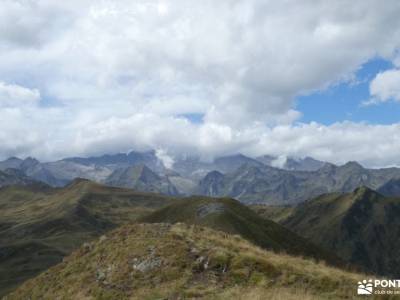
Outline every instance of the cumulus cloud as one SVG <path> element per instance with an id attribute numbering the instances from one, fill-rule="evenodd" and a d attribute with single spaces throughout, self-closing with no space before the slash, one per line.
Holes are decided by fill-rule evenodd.
<path id="1" fill-rule="evenodd" d="M 296 96 L 327 88 L 338 82 L 354 80 L 354 72 L 364 63 L 377 56 L 393 61 L 400 44 L 400 2 L 393 0 L 381 1 L 269 1 L 251 0 L 243 2 L 228 0 L 218 1 L 170 0 L 116 1 L 110 0 L 98 1 L 4 0 L 0 5 L 0 83 L 0 103 L 8 103 L 0 109 L 0 116 L 3 123 L 0 155 L 34 155 L 46 160 L 71 155 L 87 155 L 131 150 L 160 149 L 169 153 L 194 152 L 206 157 L 238 152 L 253 154 L 313 155 L 333 161 L 354 158 L 353 148 L 363 130 L 378 130 L 384 137 L 393 127 L 372 127 L 366 124 L 338 124 L 331 126 L 295 123 L 301 115 L 294 103 Z M 20 100 L 9 100 L 2 89 L 17 89 L 19 86 L 37 104 L 29 108 Z M 378 99 L 394 95 L 393 88 L 387 83 L 371 90 L 371 94 Z M 371 162 L 375 159 L 385 164 L 395 162 L 365 154 L 359 158 Z M 395 151 L 398 144 L 394 140 L 385 142 L 385 153 Z M 199 125 L 182 115 L 199 114 L 203 120 Z M 337 142 L 338 132 L 353 136 L 344 143 Z M 338 144 L 346 150 L 335 152 Z M 360 140 L 367 147 L 369 140 Z"/>
<path id="2" fill-rule="evenodd" d="M 390 101 L 400 101 L 400 69 L 393 69 L 391 70 L 385 71 L 378 74 L 376 76 L 372 81 L 370 85 L 370 93 L 372 97 L 369 103 L 378 103 Z"/>

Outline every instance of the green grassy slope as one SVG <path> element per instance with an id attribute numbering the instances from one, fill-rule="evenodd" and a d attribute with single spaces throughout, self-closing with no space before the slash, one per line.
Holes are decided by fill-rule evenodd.
<path id="1" fill-rule="evenodd" d="M 250 208 L 260 216 L 265 219 L 271 220 L 278 223 L 288 218 L 292 212 L 294 208 L 294 206 L 286 205 L 252 205 L 248 207 Z"/>
<path id="2" fill-rule="evenodd" d="M 26 282 L 5 299 L 9 300 L 32 299 L 156 299 L 283 299 L 287 300 L 302 299 L 351 299 L 355 297 L 357 280 L 363 279 L 365 275 L 347 272 L 308 260 L 263 250 L 237 236 L 232 236 L 203 227 L 186 225 L 181 223 L 176 225 L 158 224 L 146 224 L 126 225 L 91 243 L 86 244 L 63 261 L 37 277 Z"/>
<path id="3" fill-rule="evenodd" d="M 335 193 L 323 195 L 299 205 L 291 210 L 284 218 L 280 217 L 279 223 L 283 225 L 326 249 L 330 249 L 343 259 L 349 262 L 363 267 L 366 271 L 397 278 L 400 274 L 400 198 L 385 197 L 378 193 L 365 187 L 361 187 L 350 193 L 345 194 Z M 268 215 L 274 215 L 270 211 Z"/>
<path id="4" fill-rule="evenodd" d="M 131 222 L 155 209 L 167 204 L 172 200 L 161 195 L 139 193 L 132 190 L 106 187 L 86 180 L 76 180 L 66 188 L 56 189 L 39 186 L 13 186 L 0 189 L 0 296 L 5 294 L 26 279 L 31 277 L 53 265 L 61 261 L 63 257 L 78 247 L 84 242 L 92 240 L 106 231 L 124 223 Z"/>
<path id="5" fill-rule="evenodd" d="M 314 245 L 303 238 L 280 225 L 274 222 L 263 219 L 246 206 L 235 200 L 227 198 L 221 198 L 191 197 L 177 201 L 146 216 L 138 220 L 139 222 L 160 223 L 170 223 L 185 222 L 183 223 L 205 226 L 232 234 L 237 234 L 257 245 L 264 248 L 296 255 L 306 256 L 324 260 L 335 265 L 343 265 L 340 259 L 321 248 Z"/>

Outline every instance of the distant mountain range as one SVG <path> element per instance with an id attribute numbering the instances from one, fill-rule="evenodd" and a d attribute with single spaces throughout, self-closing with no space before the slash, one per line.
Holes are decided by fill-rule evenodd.
<path id="1" fill-rule="evenodd" d="M 389 182 L 393 184 L 393 180 L 400 178 L 400 169 L 396 168 L 378 169 L 367 169 L 355 162 L 350 162 L 342 166 L 336 166 L 332 164 L 326 163 L 319 169 L 315 171 L 292 171 L 263 166 L 244 165 L 235 171 L 231 173 L 224 174 L 216 171 L 208 173 L 199 183 L 199 193 L 212 196 L 229 196 L 240 200 L 247 203 L 258 203 L 283 204 L 298 203 L 325 193 L 336 192 L 346 193 L 351 191 L 360 186 L 366 186 L 373 189 L 378 189 Z"/>
<path id="2" fill-rule="evenodd" d="M 266 155 L 255 158 L 251 158 L 241 154 L 221 157 L 208 162 L 196 157 L 183 156 L 175 158 L 174 162 L 168 169 L 154 151 L 147 152 L 131 152 L 127 154 L 118 154 L 84 158 L 77 157 L 51 162 L 42 163 L 33 158 L 20 159 L 15 157 L 0 162 L 0 186 L 15 184 L 25 184 L 31 181 L 37 181 L 45 183 L 51 186 L 64 186 L 76 178 L 84 178 L 109 185 L 119 187 L 133 188 L 139 191 L 160 193 L 168 195 L 182 195 L 230 196 L 246 203 L 259 203 L 282 204 L 298 203 L 310 198 L 326 193 L 335 192 L 349 192 L 362 185 L 380 191 L 384 194 L 396 195 L 399 193 L 400 169 L 396 168 L 376 169 L 367 169 L 355 162 L 350 162 L 342 166 L 338 166 L 308 157 L 299 159 L 293 158 L 279 158 Z"/>

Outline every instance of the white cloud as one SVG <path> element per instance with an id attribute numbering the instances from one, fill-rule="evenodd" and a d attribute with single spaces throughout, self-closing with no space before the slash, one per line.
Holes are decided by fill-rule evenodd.
<path id="1" fill-rule="evenodd" d="M 171 169 L 174 163 L 174 159 L 170 156 L 168 154 L 164 149 L 157 149 L 155 152 L 156 155 L 158 159 L 160 159 L 165 167 Z"/>
<path id="2" fill-rule="evenodd" d="M 17 85 L 13 84 L 7 84 L 0 81 L 0 107 L 18 107 L 28 105 L 33 105 L 37 104 L 40 99 L 40 92 L 36 89 L 31 89 Z"/>
<path id="3" fill-rule="evenodd" d="M 284 155 L 279 155 L 275 160 L 271 161 L 271 166 L 279 168 L 283 168 L 285 165 L 287 161 L 287 157 Z"/>
<path id="4" fill-rule="evenodd" d="M 393 69 L 391 70 L 385 71 L 378 74 L 376 76 L 372 81 L 370 85 L 370 93 L 372 97 L 370 102 L 375 103 L 385 102 L 390 101 L 400 101 L 400 69 Z"/>
<path id="5" fill-rule="evenodd" d="M 400 3 L 394 0 L 382 1 L 270 1 L 252 0 L 241 2 L 231 0 L 215 1 L 210 0 L 118 1 L 63 1 L 41 0 L 19 1 L 5 0 L 0 3 L 0 80 L 7 89 L 19 87 L 32 97 L 27 103 L 38 103 L 41 93 L 47 105 L 24 108 L 20 101 L 6 102 L 0 84 L 0 103 L 8 103 L 0 111 L 1 121 L 5 120 L 0 137 L 1 146 L 0 155 L 35 155 L 46 160 L 69 155 L 80 155 L 154 148 L 172 152 L 199 152 L 206 157 L 233 152 L 312 155 L 336 161 L 351 158 L 357 133 L 366 134 L 363 130 L 377 130 L 382 137 L 392 132 L 392 127 L 374 127 L 364 124 L 337 124 L 330 127 L 316 124 L 293 125 L 301 114 L 296 110 L 294 98 L 298 95 L 325 88 L 340 81 L 354 81 L 354 73 L 363 63 L 376 56 L 393 59 L 400 44 Z M 374 97 L 382 99 L 394 92 L 385 79 L 386 84 L 370 90 Z M 396 161 L 391 151 L 397 150 L 397 140 L 383 142 L 386 157 Z M 372 151 L 359 156 L 361 160 L 391 163 Z M 203 114 L 204 122 L 197 125 L 183 118 L 182 114 Z M 355 134 L 343 143 L 337 142 L 338 137 Z M 370 140 L 360 140 L 366 148 Z M 344 151 L 335 150 L 340 144 Z"/>

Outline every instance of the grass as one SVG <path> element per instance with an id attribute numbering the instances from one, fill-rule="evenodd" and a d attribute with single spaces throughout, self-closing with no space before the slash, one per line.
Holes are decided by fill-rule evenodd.
<path id="1" fill-rule="evenodd" d="M 60 264 L 51 268 L 37 277 L 26 282 L 5 299 L 10 300 L 19 299 L 188 299 L 347 299 L 355 299 L 356 283 L 367 275 L 348 272 L 310 260 L 264 250 L 239 237 L 202 227 L 178 223 L 174 225 L 160 224 L 144 224 L 126 225 L 108 234 L 101 239 L 85 245 L 68 257 Z M 135 266 L 147 262 L 147 268 L 139 270 Z"/>
<path id="2" fill-rule="evenodd" d="M 155 209 L 169 203 L 173 200 L 160 195 L 141 193 L 132 190 L 108 187 L 85 180 L 76 180 L 74 183 L 64 188 L 52 188 L 33 186 L 13 186 L 0 188 L 0 297 L 12 290 L 22 282 L 38 274 L 54 264 L 61 262 L 62 258 L 77 248 L 85 242 L 93 240 L 105 232 L 125 223 L 132 222 Z"/>
<path id="3" fill-rule="evenodd" d="M 139 219 L 138 222 L 159 223 L 169 223 L 173 224 L 179 222 L 190 224 L 205 226 L 231 234 L 236 234 L 263 248 L 273 250 L 279 252 L 285 252 L 294 255 L 300 255 L 326 261 L 333 265 L 345 267 L 345 263 L 334 255 L 323 249 L 313 244 L 282 226 L 276 223 L 261 217 L 244 205 L 235 200 L 227 198 L 221 198 L 191 197 L 171 204 Z"/>

